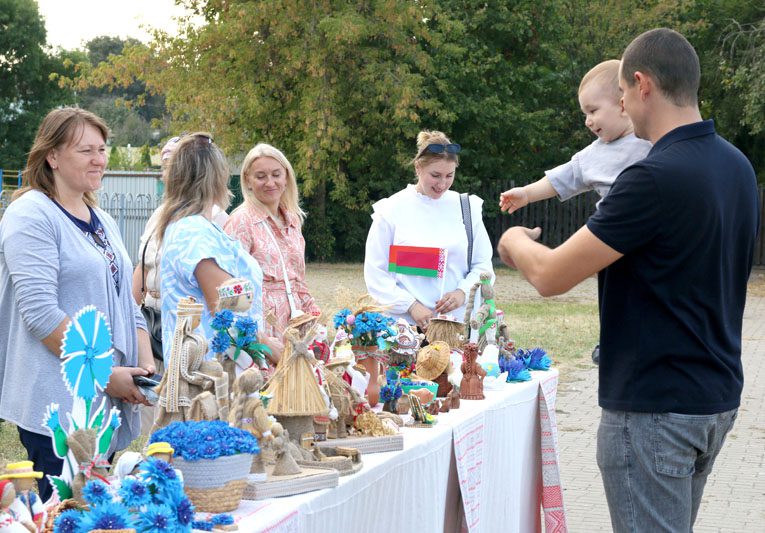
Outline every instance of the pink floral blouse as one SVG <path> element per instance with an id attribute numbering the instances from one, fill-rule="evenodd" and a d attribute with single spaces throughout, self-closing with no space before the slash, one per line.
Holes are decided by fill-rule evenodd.
<path id="1" fill-rule="evenodd" d="M 279 250 L 281 251 L 292 288 L 292 292 L 296 305 L 306 313 L 319 313 L 319 308 L 310 294 L 305 281 L 305 241 L 302 235 L 299 218 L 280 208 L 282 216 L 288 225 L 283 229 L 265 209 L 245 202 L 233 211 L 224 226 L 226 233 L 238 239 L 246 250 L 257 260 L 263 271 L 263 309 L 264 317 L 271 312 L 276 318 L 276 329 L 266 324 L 266 334 L 281 338 L 290 318 L 290 313 Z M 267 222 L 279 246 L 278 250 L 264 226 Z"/>

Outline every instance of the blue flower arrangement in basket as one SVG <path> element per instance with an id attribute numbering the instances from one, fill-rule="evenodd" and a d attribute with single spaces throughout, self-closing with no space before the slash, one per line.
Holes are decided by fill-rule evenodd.
<path id="1" fill-rule="evenodd" d="M 148 442 L 167 442 L 175 451 L 174 465 L 183 472 L 185 491 L 198 510 L 213 513 L 219 513 L 231 511 L 237 508 L 243 494 L 254 455 L 260 452 L 256 438 L 248 432 L 228 425 L 223 421 L 196 421 L 174 422 L 152 434 Z"/>
<path id="2" fill-rule="evenodd" d="M 97 479 L 89 481 L 83 489 L 83 497 L 88 505 L 88 509 L 71 509 L 63 512 L 54 520 L 54 533 L 78 533 L 96 530 L 116 530 L 133 529 L 140 533 L 182 533 L 191 532 L 195 509 L 191 501 L 184 493 L 183 487 L 172 466 L 165 462 L 157 459 L 149 459 L 139 464 L 139 470 L 136 476 L 124 478 L 118 489 Z"/>

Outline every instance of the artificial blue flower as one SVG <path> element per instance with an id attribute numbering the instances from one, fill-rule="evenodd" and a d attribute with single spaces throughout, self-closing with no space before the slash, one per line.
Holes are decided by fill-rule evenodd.
<path id="1" fill-rule="evenodd" d="M 105 483 L 99 480 L 90 480 L 85 485 L 82 490 L 83 499 L 92 507 L 98 506 L 111 500 L 111 495 Z"/>
<path id="2" fill-rule="evenodd" d="M 178 526 L 174 511 L 166 504 L 150 504 L 140 513 L 136 522 L 138 527 L 139 531 L 146 533 L 175 533 Z"/>
<path id="3" fill-rule="evenodd" d="M 50 430 L 54 432 L 61 427 L 59 417 L 59 406 L 56 404 L 51 404 L 48 409 L 47 418 L 46 416 L 45 422 L 47 426 Z"/>
<path id="4" fill-rule="evenodd" d="M 222 421 L 199 421 L 175 422 L 155 432 L 150 438 L 150 442 L 168 442 L 175 449 L 175 453 L 187 460 L 196 460 L 202 457 L 212 459 L 225 455 L 234 455 L 240 453 L 259 453 L 257 439 L 248 432 L 231 426 Z"/>
<path id="5" fill-rule="evenodd" d="M 335 314 L 333 320 L 333 324 L 336 330 L 342 325 L 346 325 L 346 317 L 352 313 L 350 309 L 344 308 Z"/>
<path id="6" fill-rule="evenodd" d="M 98 506 L 83 514 L 82 526 L 85 531 L 98 530 L 118 530 L 133 528 L 133 519 L 127 509 L 122 505 L 108 501 L 100 504 Z"/>
<path id="7" fill-rule="evenodd" d="M 506 381 L 507 382 L 514 382 L 527 381 L 531 379 L 531 376 L 522 359 L 518 358 L 512 358 L 506 365 L 508 375 Z"/>
<path id="8" fill-rule="evenodd" d="M 399 375 L 400 371 L 395 367 L 389 367 L 386 371 L 386 379 L 387 383 L 394 383 L 398 381 L 399 381 Z"/>
<path id="9" fill-rule="evenodd" d="M 180 496 L 175 503 L 176 514 L 178 523 L 183 526 L 187 526 L 192 523 L 194 517 L 195 509 L 189 498 L 184 495 L 181 490 Z"/>
<path id="10" fill-rule="evenodd" d="M 524 357 L 524 361 L 529 369 L 534 370 L 541 370 L 545 371 L 549 369 L 552 362 L 551 358 L 547 356 L 546 351 L 538 347 L 527 352 L 528 361 Z"/>
<path id="11" fill-rule="evenodd" d="M 77 313 L 72 320 L 66 330 L 62 347 L 64 361 L 61 366 L 64 382 L 72 395 L 87 400 L 92 400 L 96 395 L 98 390 L 103 390 L 107 384 L 112 371 L 112 343 L 111 332 L 104 316 L 93 306 L 87 306 Z"/>
<path id="12" fill-rule="evenodd" d="M 69 509 L 60 514 L 54 521 L 54 533 L 77 533 L 80 531 L 82 519 L 82 511 L 75 509 Z"/>
<path id="13" fill-rule="evenodd" d="M 192 522 L 192 528 L 195 530 L 208 531 L 212 531 L 214 524 L 210 521 L 202 521 L 198 520 Z"/>
<path id="14" fill-rule="evenodd" d="M 123 480 L 118 493 L 125 505 L 132 508 L 139 507 L 148 503 L 149 502 L 150 494 L 147 485 L 137 479 L 128 477 Z"/>
<path id="15" fill-rule="evenodd" d="M 211 344 L 211 350 L 215 353 L 225 353 L 231 345 L 231 338 L 229 334 L 224 330 L 222 331 L 218 331 L 213 337 Z"/>
<path id="16" fill-rule="evenodd" d="M 218 331 L 223 330 L 228 330 L 234 322 L 235 317 L 232 311 L 225 308 L 224 310 L 216 312 L 215 316 L 211 322 L 211 326 L 213 329 Z"/>
<path id="17" fill-rule="evenodd" d="M 257 333 L 258 327 L 257 322 L 248 317 L 241 317 L 236 320 L 235 326 L 238 331 L 242 334 L 249 337 L 254 337 Z"/>
<path id="18" fill-rule="evenodd" d="M 210 520 L 213 524 L 220 525 L 229 525 L 234 523 L 234 519 L 232 515 L 224 513 L 225 514 L 219 514 L 212 516 Z"/>
<path id="19" fill-rule="evenodd" d="M 251 340 L 244 336 L 238 336 L 235 341 L 235 344 L 237 348 L 243 349 L 250 344 Z"/>

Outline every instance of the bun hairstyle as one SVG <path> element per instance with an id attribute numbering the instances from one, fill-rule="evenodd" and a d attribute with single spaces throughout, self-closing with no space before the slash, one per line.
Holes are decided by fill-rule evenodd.
<path id="1" fill-rule="evenodd" d="M 411 162 L 415 167 L 428 164 L 436 160 L 443 159 L 441 160 L 455 161 L 459 167 L 459 158 L 457 154 L 444 151 L 440 153 L 434 153 L 426 150 L 430 144 L 434 144 L 445 145 L 453 143 L 443 132 L 434 130 L 424 130 L 419 132 L 417 139 L 417 153 L 415 157 Z"/>

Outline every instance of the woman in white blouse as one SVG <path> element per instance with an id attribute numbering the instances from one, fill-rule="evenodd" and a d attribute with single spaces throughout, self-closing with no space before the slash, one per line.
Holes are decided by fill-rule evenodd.
<path id="1" fill-rule="evenodd" d="M 425 330 L 432 316 L 440 314 L 451 314 L 462 320 L 466 298 L 482 271 L 492 272 L 492 247 L 482 220 L 482 200 L 474 195 L 469 197 L 470 214 L 473 239 L 472 257 L 468 258 L 468 237 L 462 213 L 459 193 L 450 190 L 458 164 L 459 145 L 453 143 L 440 131 L 421 131 L 417 138 L 417 153 L 413 161 L 417 182 L 387 198 L 374 203 L 373 221 L 367 238 L 364 271 L 368 292 L 395 317 L 403 317 Z M 447 251 L 444 279 L 389 272 L 390 245 L 441 248 Z"/>

